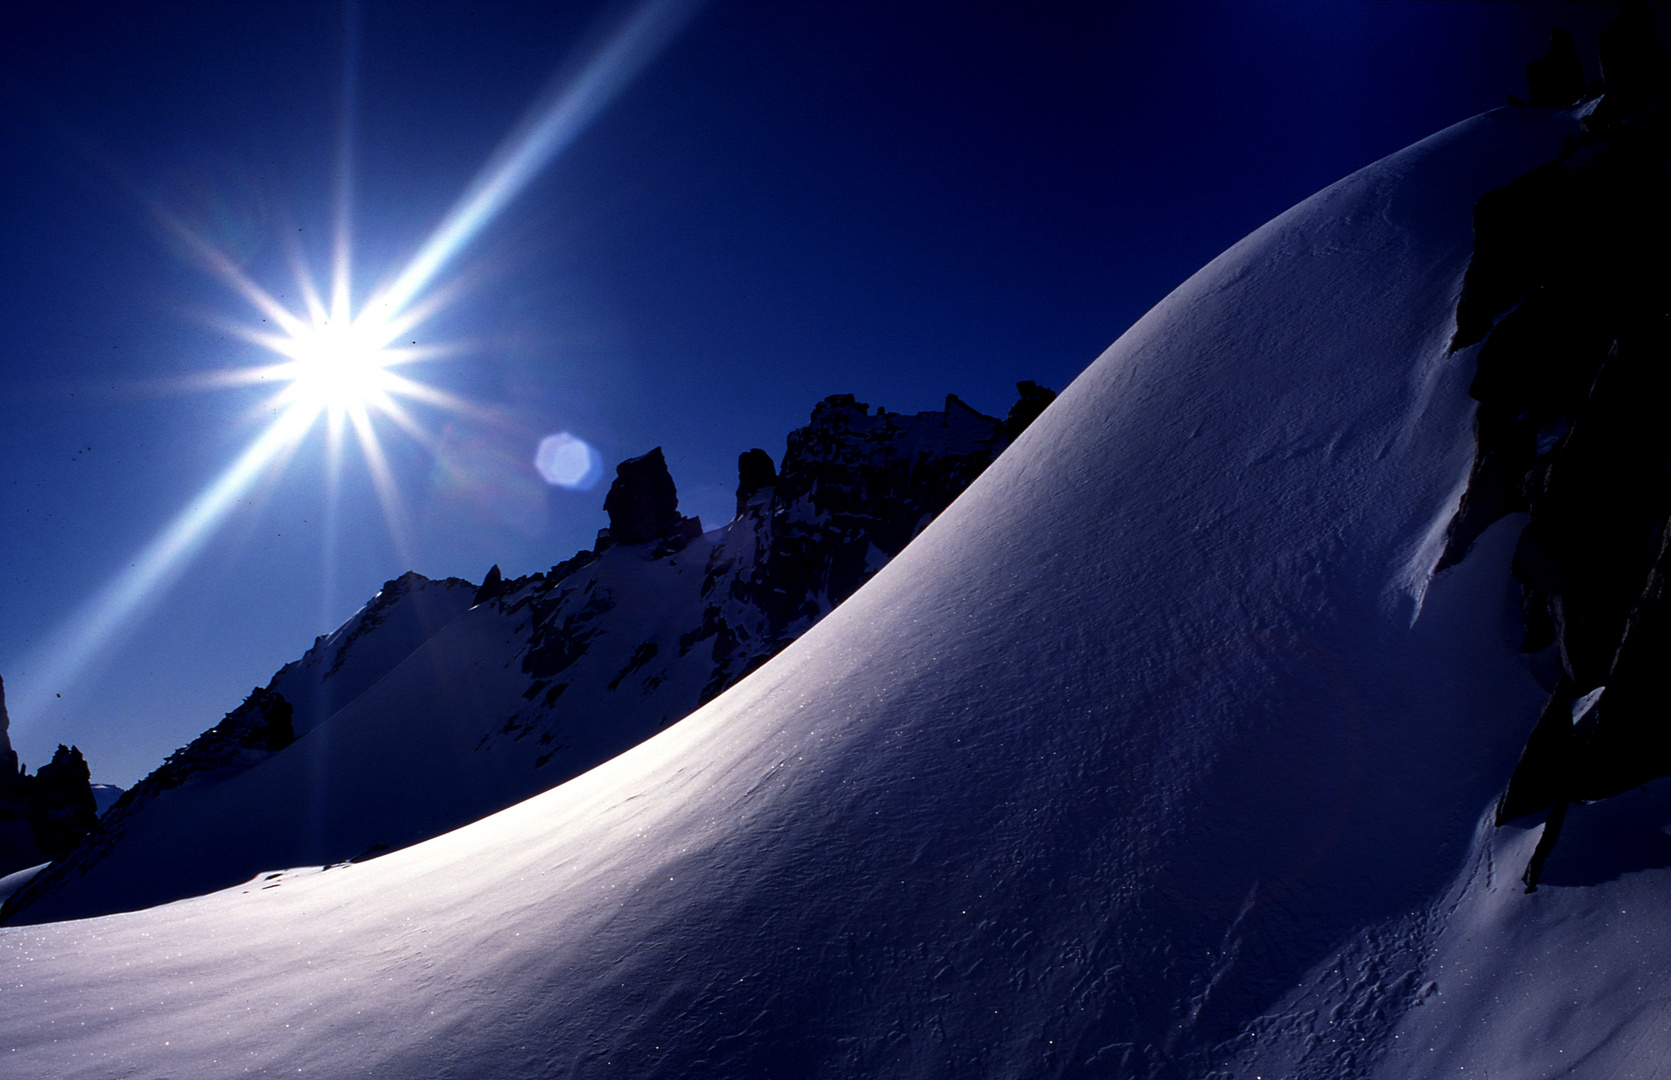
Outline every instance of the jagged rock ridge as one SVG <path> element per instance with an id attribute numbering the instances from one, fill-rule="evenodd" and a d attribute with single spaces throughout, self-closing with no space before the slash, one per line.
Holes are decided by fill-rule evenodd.
<path id="1" fill-rule="evenodd" d="M 739 457 L 738 518 L 710 533 L 677 512 L 677 492 L 659 450 L 622 463 L 605 503 L 611 519 L 595 545 L 543 573 L 507 580 L 496 565 L 479 586 L 457 579 L 434 583 L 412 573 L 390 582 L 362 611 L 125 797 L 83 845 L 9 900 L 0 918 L 36 921 L 141 907 L 237 883 L 267 869 L 345 861 L 411 844 L 502 808 L 583 772 L 668 726 L 766 662 L 874 575 L 981 473 L 1050 399 L 1050 391 L 1022 383 L 1022 399 L 1006 421 L 988 417 L 949 396 L 944 411 L 899 415 L 838 395 L 818 404 L 808 425 L 790 435 L 780 470 L 762 449 Z M 286 707 L 291 709 L 294 746 L 268 747 Z"/>
<path id="2" fill-rule="evenodd" d="M 59 744 L 51 761 L 31 776 L 19 761 L 9 739 L 9 716 L 5 707 L 3 682 L 0 682 L 0 876 L 64 855 L 88 834 L 99 816 L 90 781 L 90 771 L 78 747 Z"/>
<path id="3" fill-rule="evenodd" d="M 1005 423 L 984 416 L 949 394 L 943 412 L 905 416 L 880 409 L 873 415 L 850 395 L 831 396 L 814 408 L 810 424 L 790 435 L 781 470 L 772 478 L 770 460 L 758 449 L 739 458 L 738 520 L 709 560 L 702 596 L 707 600 L 700 629 L 680 640 L 681 651 L 711 638 L 715 668 L 703 691 L 703 701 L 712 698 L 776 653 L 863 584 L 968 486 L 1054 395 L 1030 382 L 1017 384 L 1022 396 Z"/>
<path id="4" fill-rule="evenodd" d="M 1471 394 L 1480 403 L 1476 416 L 1477 455 L 1464 497 L 1451 523 L 1441 569 L 1459 561 L 1488 524 L 1512 512 L 1529 514 L 1512 563 L 1525 602 L 1522 650 L 1535 656 L 1551 694 L 1499 807 L 1498 823 L 1546 809 L 1551 813 L 1525 879 L 1533 889 L 1571 800 L 1604 799 L 1671 772 L 1671 736 L 1664 660 L 1671 654 L 1671 615 L 1664 582 L 1671 569 L 1671 441 L 1663 414 L 1671 399 L 1671 273 L 1663 255 L 1671 243 L 1671 118 L 1667 112 L 1667 69 L 1647 6 L 1629 4 L 1601 37 L 1602 96 L 1557 159 L 1482 197 L 1475 211 L 1476 247 L 1458 307 L 1454 349 L 1483 342 Z M 1549 54 L 1528 67 L 1532 104 L 1571 105 L 1585 90 L 1571 39 L 1556 33 Z"/>

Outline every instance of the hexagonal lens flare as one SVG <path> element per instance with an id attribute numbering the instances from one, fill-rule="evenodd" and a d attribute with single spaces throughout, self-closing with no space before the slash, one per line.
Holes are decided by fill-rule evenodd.
<path id="1" fill-rule="evenodd" d="M 137 617 L 184 568 L 255 483 L 289 460 L 321 415 L 327 418 L 327 492 L 334 493 L 344 426 L 352 426 L 400 556 L 410 565 L 401 499 L 378 438 L 374 418 L 385 418 L 428 447 L 434 440 L 402 406 L 400 398 L 493 420 L 492 412 L 390 369 L 448 352 L 445 347 L 393 347 L 449 299 L 448 290 L 430 288 L 440 273 L 681 29 L 698 6 L 695 0 L 644 0 L 570 77 L 554 79 L 405 267 L 355 315 L 351 309 L 346 135 L 342 146 L 330 308 L 297 259 L 296 277 L 308 314 L 299 316 L 246 276 L 230 258 L 174 217 L 154 206 L 155 214 L 203 263 L 255 306 L 266 325 L 222 324 L 225 328 L 283 358 L 280 362 L 216 373 L 204 380 L 205 385 L 283 384 L 266 406 L 279 412 L 273 423 L 112 579 L 60 627 L 27 666 L 31 676 L 13 693 L 13 715 L 29 719 L 43 711 L 56 686 L 75 676 L 96 653 Z M 572 454 L 564 457 L 563 475 L 568 477 Z"/>

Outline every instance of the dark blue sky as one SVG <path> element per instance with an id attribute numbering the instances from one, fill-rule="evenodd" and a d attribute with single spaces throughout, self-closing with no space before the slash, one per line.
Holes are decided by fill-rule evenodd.
<path id="1" fill-rule="evenodd" d="M 14 703 L 14 742 L 33 765 L 59 741 L 80 743 L 98 778 L 127 785 L 207 726 L 402 570 L 478 578 L 495 561 L 511 574 L 543 569 L 592 542 L 604 494 L 546 487 L 529 465 L 540 435 L 566 429 L 594 443 L 608 463 L 664 445 L 688 513 L 724 520 L 738 452 L 759 445 L 775 456 L 818 398 L 841 391 L 900 412 L 938 407 L 947 391 L 1002 414 L 1020 378 L 1062 387 L 1149 306 L 1244 233 L 1348 172 L 1524 90 L 1521 72 L 1556 22 L 1576 30 L 1586 59 L 1611 5 L 1388 3 L 712 3 L 461 254 L 445 276 L 468 286 L 410 338 L 469 346 L 412 373 L 496 411 L 496 420 L 413 410 L 434 440 L 426 448 L 386 423 L 378 428 L 410 522 L 405 555 L 392 542 L 364 463 L 348 456 L 334 543 L 324 535 L 323 442 L 316 429 L 280 472 L 269 473 L 78 669 L 53 672 L 54 636 L 196 498 L 270 421 L 269 388 L 181 392 L 190 376 L 272 359 L 210 321 L 253 318 L 248 304 L 189 257 L 155 211 L 189 224 L 264 288 L 295 304 L 286 243 L 321 274 L 327 265 L 346 57 L 351 57 L 356 295 L 404 265 L 548 81 L 633 7 L 590 4 L 186 3 L 14 2 L 0 19 L 0 389 L 9 405 L 0 439 L 0 669 Z"/>

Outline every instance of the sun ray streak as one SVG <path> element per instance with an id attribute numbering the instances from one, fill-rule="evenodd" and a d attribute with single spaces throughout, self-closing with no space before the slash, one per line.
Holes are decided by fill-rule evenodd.
<path id="1" fill-rule="evenodd" d="M 351 3 L 344 6 L 343 65 L 343 84 L 337 134 L 333 230 L 331 319 L 341 325 L 351 318 L 351 272 L 353 168 L 353 104 L 356 98 L 358 73 L 357 24 L 355 6 Z"/>
<path id="2" fill-rule="evenodd" d="M 289 333 L 296 334 L 304 330 L 306 325 L 268 293 L 253 282 L 224 254 L 182 222 L 158 206 L 153 206 L 153 214 L 190 249 L 211 272 L 220 277 L 255 307 Z"/>
<path id="3" fill-rule="evenodd" d="M 328 312 L 309 271 L 301 248 L 293 237 L 287 236 L 283 244 L 291 270 L 294 283 L 306 309 L 308 318 L 316 327 L 328 320 Z"/>
<path id="4" fill-rule="evenodd" d="M 320 626 L 330 627 L 336 615 L 335 607 L 337 583 L 337 543 L 342 465 L 343 422 L 341 412 L 328 412 L 325 424 L 325 460 L 324 509 L 321 534 L 321 595 Z"/>
<path id="5" fill-rule="evenodd" d="M 455 341 L 430 344 L 392 347 L 383 349 L 380 354 L 385 360 L 385 369 L 438 359 L 466 355 L 480 349 L 480 342 Z"/>
<path id="6" fill-rule="evenodd" d="M 496 410 L 476 404 L 466 399 L 429 385 L 410 380 L 392 372 L 385 371 L 384 376 L 387 382 L 389 390 L 403 397 L 433 405 L 469 418 L 494 423 L 502 423 L 505 419 L 504 415 Z"/>
<path id="7" fill-rule="evenodd" d="M 80 673 L 94 654 L 129 624 L 135 615 L 184 569 L 185 564 L 215 532 L 238 501 L 276 460 L 295 447 L 316 419 L 319 411 L 293 407 L 285 412 L 146 546 L 127 569 L 115 576 L 61 628 L 55 639 L 42 650 L 41 662 L 27 666 L 31 675 L 14 705 L 21 716 L 31 717 L 44 709 L 50 694 Z"/>
<path id="8" fill-rule="evenodd" d="M 354 13 L 345 11 L 343 106 L 338 129 L 329 297 L 322 297 L 293 238 L 286 245 L 303 310 L 299 315 L 254 281 L 224 252 L 156 201 L 147 201 L 150 212 L 202 266 L 251 304 L 268 328 L 211 320 L 242 340 L 287 359 L 235 370 L 207 372 L 188 381 L 200 386 L 229 387 L 275 382 L 285 387 L 258 408 L 281 410 L 275 420 L 120 572 L 69 618 L 37 652 L 14 692 L 14 712 L 21 718 L 38 718 L 55 694 L 156 603 L 263 476 L 276 479 L 321 415 L 326 427 L 325 551 L 321 603 L 328 611 L 334 603 L 340 476 L 347 427 L 352 428 L 379 499 L 398 557 L 409 568 L 414 562 L 407 511 L 369 410 L 375 409 L 422 446 L 434 450 L 435 440 L 397 398 L 487 422 L 509 425 L 507 415 L 387 370 L 392 366 L 457 353 L 458 346 L 418 344 L 407 336 L 459 294 L 469 271 L 437 286 L 438 274 L 564 149 L 677 34 L 700 6 L 700 0 L 643 0 L 569 77 L 555 77 L 405 266 L 355 314 L 352 307 L 352 103 L 357 75 Z"/>
<path id="9" fill-rule="evenodd" d="M 404 565 L 411 566 L 415 563 L 410 546 L 408 520 L 398 489 L 379 441 L 364 407 L 358 404 L 348 409 L 348 416 L 370 473 L 396 550 Z"/>
<path id="10" fill-rule="evenodd" d="M 557 155 L 568 146 L 587 125 L 680 30 L 698 7 L 692 0 L 649 0 L 633 12 L 602 50 L 596 53 L 571 80 L 555 82 L 514 130 L 400 275 L 374 302 L 380 318 L 387 319 L 403 310 L 457 253 Z"/>
<path id="11" fill-rule="evenodd" d="M 377 402 L 379 410 L 416 442 L 427 450 L 434 451 L 437 445 L 437 439 L 419 424 L 404 407 L 391 398 L 386 396 Z"/>
<path id="12" fill-rule="evenodd" d="M 408 333 L 444 307 L 452 303 L 463 290 L 464 282 L 459 279 L 437 287 L 402 310 L 389 315 L 367 331 L 379 346 L 385 346 Z"/>

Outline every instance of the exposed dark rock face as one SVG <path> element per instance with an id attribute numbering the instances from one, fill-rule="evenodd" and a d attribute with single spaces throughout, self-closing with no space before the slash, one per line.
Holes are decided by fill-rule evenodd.
<path id="1" fill-rule="evenodd" d="M 904 416 L 879 409 L 874 415 L 851 395 L 835 395 L 816 405 L 809 425 L 790 435 L 781 470 L 769 485 L 770 463 L 762 451 L 750 451 L 741 463 L 738 519 L 726 540 L 711 555 L 703 593 L 709 601 L 702 626 L 680 642 L 685 651 L 711 637 L 715 670 L 702 696 L 709 700 L 766 661 L 873 576 L 980 474 L 1011 440 L 1006 423 L 981 414 L 950 394 L 943 411 Z M 1054 395 L 1025 382 L 1021 401 L 1010 413 L 1030 421 Z"/>
<path id="2" fill-rule="evenodd" d="M 1671 191 L 1671 121 L 1665 97 L 1664 67 L 1646 5 L 1627 5 L 1601 42 L 1606 93 L 1556 160 L 1481 198 L 1475 212 L 1475 250 L 1458 308 L 1454 349 L 1482 341 L 1475 381 L 1477 454 L 1468 487 L 1450 528 L 1440 570 L 1460 560 L 1487 525 L 1508 513 L 1529 514 L 1512 563 L 1524 600 L 1526 653 L 1551 652 L 1560 665 L 1557 682 L 1499 807 L 1498 822 L 1545 809 L 1552 811 L 1526 880 L 1530 889 L 1557 836 L 1568 801 L 1606 798 L 1671 772 L 1671 711 L 1667 707 L 1671 610 L 1666 603 L 1667 521 L 1671 514 L 1671 429 L 1664 416 L 1671 399 Z M 1557 40 L 1533 88 L 1534 101 L 1565 95 L 1572 74 Z"/>
<path id="3" fill-rule="evenodd" d="M 1055 392 L 1027 379 L 1016 384 L 1020 397 L 1009 411 L 1004 423 L 1004 429 L 1007 440 L 1014 441 L 1056 398 Z"/>
<path id="4" fill-rule="evenodd" d="M 475 594 L 474 603 L 479 604 L 496 597 L 504 591 L 505 584 L 499 565 L 493 564 Z"/>
<path id="5" fill-rule="evenodd" d="M 834 395 L 815 406 L 809 425 L 790 434 L 781 471 L 763 449 L 751 449 L 738 456 L 737 518 L 722 531 L 709 553 L 701 590 L 705 605 L 700 623 L 678 637 L 679 658 L 705 646 L 714 664 L 699 697 L 686 710 L 711 699 L 768 660 L 869 579 L 969 485 L 1055 396 L 1050 390 L 1025 381 L 1006 421 L 988 418 L 949 394 L 944 410 L 907 416 L 870 408 L 850 395 Z M 649 559 L 671 558 L 695 532 L 693 520 L 679 517 L 674 486 L 659 450 L 622 464 L 605 505 L 612 515 L 595 551 L 579 553 L 543 576 L 504 583 L 507 611 L 530 613 L 529 643 L 521 668 L 535 680 L 524 697 L 547 710 L 571 684 L 567 673 L 611 627 L 611 612 L 621 600 L 595 578 L 579 574 L 615 543 L 659 541 L 644 552 Z M 614 691 L 659 654 L 646 643 L 607 684 Z M 518 738 L 532 730 L 520 716 L 513 724 Z M 666 675 L 650 674 L 645 687 L 654 688 Z"/>
<path id="6" fill-rule="evenodd" d="M 618 544 L 642 543 L 668 536 L 682 520 L 679 514 L 676 487 L 668 471 L 661 447 L 656 447 L 647 454 L 621 462 L 617 467 L 617 474 L 605 499 L 604 508 L 609 517 L 608 535 L 611 541 Z"/>
<path id="7" fill-rule="evenodd" d="M 59 744 L 50 763 L 39 768 L 35 776 L 29 815 L 37 847 L 46 859 L 59 859 L 93 828 L 97 820 L 97 807 L 91 790 L 90 771 L 79 749 Z"/>
<path id="8" fill-rule="evenodd" d="M 9 740 L 9 716 L 5 704 L 3 680 L 0 680 L 0 798 L 4 798 L 17 790 L 21 783 L 20 776 L 21 771 L 17 756 Z"/>
<path id="9" fill-rule="evenodd" d="M 769 659 L 866 582 L 971 483 L 1054 397 L 1053 392 L 1028 381 L 1017 386 L 1021 397 L 1005 422 L 983 415 L 949 394 L 944 410 L 907 416 L 870 408 L 850 395 L 834 395 L 815 406 L 809 425 L 790 434 L 781 470 L 757 447 L 738 456 L 737 515 L 709 554 L 701 592 L 706 603 L 701 624 L 679 637 L 681 657 L 710 641 L 713 669 L 695 706 L 717 695 Z M 678 516 L 675 489 L 660 450 L 622 463 L 605 504 L 611 521 L 594 552 L 581 552 L 528 588 L 530 581 L 507 582 L 504 591 L 517 596 L 512 608 L 531 612 L 532 624 L 522 669 L 536 679 L 528 700 L 548 696 L 547 709 L 569 684 L 557 678 L 584 657 L 598 635 L 607 632 L 617 599 L 591 579 L 582 583 L 574 576 L 614 544 L 660 541 L 647 556 L 660 559 L 678 553 L 695 522 Z M 608 684 L 613 691 L 658 654 L 646 646 Z"/>
<path id="10" fill-rule="evenodd" d="M 328 680 L 337 675 L 352 654 L 352 648 L 356 641 L 374 632 L 383 625 L 393 609 L 419 585 L 428 579 L 409 571 L 398 578 L 387 580 L 363 610 L 356 615 L 357 621 L 352 630 L 343 636 L 330 667 L 324 672 L 323 679 Z M 450 582 L 465 584 L 457 579 L 446 579 Z"/>
<path id="11" fill-rule="evenodd" d="M 1565 106 L 1574 104 L 1586 94 L 1587 82 L 1572 35 L 1556 27 L 1551 33 L 1550 47 L 1545 55 L 1530 62 L 1525 70 L 1530 93 L 1527 104 L 1534 106 Z"/>
<path id="12" fill-rule="evenodd" d="M 757 447 L 739 455 L 738 466 L 739 479 L 737 491 L 737 516 L 743 515 L 750 500 L 759 492 L 776 484 L 777 476 L 774 464 L 769 454 Z"/>
<path id="13" fill-rule="evenodd" d="M 604 629 L 599 620 L 615 607 L 615 602 L 591 581 L 582 586 L 567 582 L 570 575 L 595 560 L 583 552 L 555 568 L 546 580 L 548 587 L 537 590 L 525 599 L 533 621 L 529 644 L 522 665 L 524 672 L 538 679 L 550 679 L 561 673 L 584 655 L 593 638 Z M 569 603 L 578 593 L 580 598 L 576 603 Z"/>
<path id="14" fill-rule="evenodd" d="M 240 706 L 229 713 L 215 726 L 169 757 L 163 764 L 123 796 L 111 813 L 119 812 L 122 802 L 139 799 L 147 791 L 170 788 L 243 771 L 294 741 L 291 705 L 281 694 L 267 688 L 254 688 Z"/>
<path id="15" fill-rule="evenodd" d="M 9 740 L 9 716 L 5 708 L 3 683 L 0 683 L 0 876 L 43 862 L 59 858 L 87 834 L 97 821 L 97 809 L 90 782 L 90 773 L 79 747 L 59 745 L 51 761 L 32 775 L 21 765 Z"/>
<path id="16" fill-rule="evenodd" d="M 41 862 L 28 817 L 28 805 L 25 795 L 28 779 L 9 740 L 9 715 L 5 707 L 4 684 L 0 680 L 0 877 Z"/>

